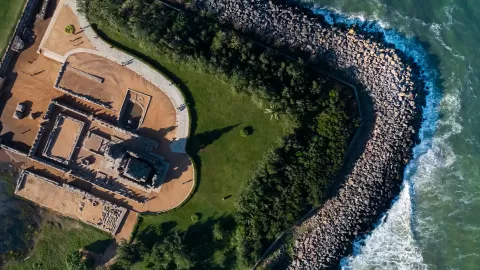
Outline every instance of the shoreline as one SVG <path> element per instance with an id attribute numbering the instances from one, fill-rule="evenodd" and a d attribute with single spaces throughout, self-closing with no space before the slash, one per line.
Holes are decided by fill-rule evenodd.
<path id="1" fill-rule="evenodd" d="M 311 217 L 302 223 L 308 230 L 296 236 L 294 242 L 294 255 L 289 269 L 312 268 L 326 268 L 338 265 L 341 258 L 352 252 L 354 240 L 358 237 L 366 234 L 372 229 L 382 215 L 391 205 L 392 201 L 399 193 L 405 167 L 412 157 L 412 150 L 417 140 L 422 118 L 422 108 L 425 101 L 425 84 L 421 79 L 420 69 L 414 61 L 385 41 L 382 35 L 360 32 L 340 24 L 331 26 L 322 21 L 321 17 L 306 9 L 278 4 L 262 0 L 247 1 L 211 0 L 198 0 L 194 2 L 197 9 L 210 12 L 218 16 L 221 21 L 232 24 L 236 28 L 270 41 L 279 40 L 282 44 L 307 53 L 314 57 L 314 63 L 329 63 L 328 69 L 334 71 L 335 76 L 340 72 L 342 78 L 356 86 L 362 99 L 363 123 L 366 129 L 358 142 L 356 152 L 344 166 L 345 175 L 341 175 L 344 181 L 338 185 L 337 192 Z"/>

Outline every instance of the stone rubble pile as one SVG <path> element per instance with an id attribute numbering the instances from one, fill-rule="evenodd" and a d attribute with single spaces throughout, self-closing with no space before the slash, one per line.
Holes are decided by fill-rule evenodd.
<path id="1" fill-rule="evenodd" d="M 100 220 L 96 224 L 89 222 L 88 223 L 100 229 L 108 232 L 115 236 L 117 230 L 125 215 L 127 210 L 123 207 L 118 206 L 106 200 L 97 197 L 89 193 L 75 187 L 67 184 L 63 184 L 63 188 L 71 192 L 76 193 L 82 196 L 84 200 L 88 200 L 93 206 L 97 206 L 102 207 L 102 215 Z"/>
<path id="2" fill-rule="evenodd" d="M 297 236 L 295 242 L 294 257 L 289 269 L 322 269 L 337 265 L 340 259 L 351 251 L 353 240 L 358 236 L 367 232 L 378 219 L 380 214 L 387 208 L 396 194 L 401 183 L 403 170 L 410 157 L 414 142 L 416 121 L 420 110 L 415 106 L 419 99 L 415 94 L 424 89 L 416 65 L 404 57 L 402 53 L 390 47 L 382 41 L 350 29 L 343 29 L 339 26 L 329 26 L 322 23 L 321 19 L 294 7 L 283 6 L 262 0 L 196 0 L 193 8 L 215 14 L 221 21 L 233 24 L 237 28 L 245 32 L 255 34 L 270 42 L 275 42 L 308 52 L 317 60 L 329 63 L 330 67 L 343 73 L 346 80 L 355 85 L 361 93 L 367 93 L 371 102 L 370 120 L 362 119 L 364 125 L 368 125 L 369 136 L 363 143 L 363 151 L 353 165 L 337 195 L 327 201 L 321 209 L 304 223 L 309 230 Z"/>

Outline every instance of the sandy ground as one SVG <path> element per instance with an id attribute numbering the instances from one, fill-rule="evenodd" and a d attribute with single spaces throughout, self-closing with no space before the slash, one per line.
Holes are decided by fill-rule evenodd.
<path id="1" fill-rule="evenodd" d="M 116 235 L 115 234 L 115 238 L 119 241 L 122 239 L 129 240 L 134 228 L 137 221 L 138 214 L 137 213 L 129 210 L 125 216 L 124 221 L 121 225 Z"/>
<path id="2" fill-rule="evenodd" d="M 93 45 L 89 41 L 80 28 L 77 18 L 71 8 L 60 3 L 59 7 L 57 9 L 57 14 L 54 15 L 54 19 L 56 18 L 48 40 L 46 42 L 44 47 L 49 50 L 58 54 L 63 55 L 72 49 L 81 48 L 94 49 Z M 74 35 L 67 35 L 64 30 L 67 25 L 74 25 L 76 30 Z"/>

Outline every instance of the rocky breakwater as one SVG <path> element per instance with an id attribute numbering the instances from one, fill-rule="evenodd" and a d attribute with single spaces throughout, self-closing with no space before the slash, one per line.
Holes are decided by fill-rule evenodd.
<path id="1" fill-rule="evenodd" d="M 396 194 L 401 183 L 404 168 L 410 157 L 415 135 L 415 121 L 420 115 L 420 110 L 416 106 L 417 99 L 416 95 L 423 87 L 415 64 L 380 39 L 339 26 L 330 26 L 323 23 L 322 19 L 304 12 L 298 8 L 278 5 L 268 1 L 256 0 L 196 0 L 195 7 L 215 14 L 222 20 L 230 23 L 242 30 L 265 38 L 271 42 L 275 41 L 310 53 L 313 58 L 328 63 L 332 69 L 339 71 L 346 80 L 355 85 L 360 93 L 366 95 L 371 103 L 371 108 L 362 119 L 367 131 L 366 139 L 354 143 L 360 143 L 362 151 L 351 166 L 348 175 L 335 196 L 328 200 L 323 207 L 303 224 L 310 230 L 296 236 L 294 251 L 295 255 L 290 265 L 290 269 L 320 269 L 336 266 L 341 258 L 351 252 L 354 238 L 369 231 L 382 212 L 386 210 Z"/>

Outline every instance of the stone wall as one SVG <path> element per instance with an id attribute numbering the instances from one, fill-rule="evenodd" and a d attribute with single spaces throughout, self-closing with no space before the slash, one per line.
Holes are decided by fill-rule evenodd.
<path id="1" fill-rule="evenodd" d="M 145 192 L 149 192 L 151 187 L 150 185 L 142 185 L 134 181 L 124 177 L 120 176 L 116 179 L 116 180 L 123 184 L 127 186 L 132 186 Z"/>
<path id="2" fill-rule="evenodd" d="M 21 16 L 17 24 L 16 28 L 6 49 L 5 53 L 0 60 L 0 77 L 6 77 L 6 72 L 7 72 L 12 60 L 14 59 L 15 53 L 11 48 L 12 47 L 14 38 L 18 36 L 22 37 L 25 29 L 30 25 L 33 17 L 34 12 L 39 0 L 28 0 L 26 3 Z"/>
<path id="3" fill-rule="evenodd" d="M 46 178 L 31 172 L 30 171 L 22 170 L 17 179 L 17 185 L 15 190 L 15 194 L 16 193 L 24 187 L 24 184 L 27 176 L 30 175 L 42 180 L 42 181 L 47 182 L 54 185 L 62 187 L 62 183 L 57 182 L 53 180 Z"/>
<path id="4" fill-rule="evenodd" d="M 88 103 L 92 103 L 98 106 L 109 110 L 114 111 L 112 106 L 106 103 L 100 101 L 89 96 L 80 94 L 73 91 L 73 90 L 65 88 L 59 85 L 63 75 L 67 68 L 70 70 L 75 70 L 77 74 L 80 72 L 86 73 L 84 72 L 79 70 L 71 67 L 68 67 L 68 62 L 64 62 L 57 76 L 54 86 L 54 88 L 66 94 L 87 102 Z M 89 75 L 92 77 L 88 79 L 90 79 L 103 83 L 103 79 L 100 78 L 92 75 Z M 84 77 L 87 75 L 81 75 Z"/>
<path id="5" fill-rule="evenodd" d="M 83 77 L 98 83 L 102 83 L 104 82 L 104 78 L 94 75 L 88 73 L 79 69 L 72 67 L 69 65 L 67 65 L 65 69 L 73 72 Z"/>
<path id="6" fill-rule="evenodd" d="M 68 166 L 75 151 L 78 147 L 77 145 L 84 128 L 85 122 L 79 120 L 64 114 L 59 114 L 56 120 L 53 128 L 48 138 L 45 146 L 43 151 L 43 155 L 51 159 L 60 163 Z M 59 157 L 51 155 L 51 151 L 55 144 L 58 138 L 58 133 L 61 132 L 62 127 L 58 127 L 66 120 L 64 119 L 68 119 L 72 121 L 76 122 L 80 124 L 80 129 L 76 131 L 74 142 L 72 147 L 72 151 L 69 153 L 68 157 Z"/>
<path id="7" fill-rule="evenodd" d="M 28 158 L 41 164 L 47 167 L 47 168 L 54 169 L 63 173 L 67 173 L 69 170 L 58 165 L 45 159 L 34 156 L 29 156 Z"/>
<path id="8" fill-rule="evenodd" d="M 44 0 L 40 11 L 39 14 L 37 14 L 36 18 L 43 20 L 47 19 L 46 18 L 47 9 L 50 2 L 50 0 Z"/>
<path id="9" fill-rule="evenodd" d="M 146 147 L 151 148 L 156 148 L 159 146 L 158 142 L 142 136 L 136 133 L 109 123 L 106 121 L 94 116 L 81 110 L 67 105 L 54 100 L 52 103 L 66 110 L 69 110 L 92 120 L 92 121 L 117 132 L 125 134 L 138 139 L 142 141 L 145 145 Z"/>
<path id="10" fill-rule="evenodd" d="M 26 158 L 28 157 L 28 154 L 20 151 L 4 144 L 0 144 L 0 148 L 1 148 L 8 151 L 16 154 Z"/>
<path id="11" fill-rule="evenodd" d="M 146 203 L 142 200 L 137 199 L 137 196 L 130 190 L 119 184 L 115 183 L 107 183 L 101 179 L 98 179 L 92 176 L 86 174 L 79 171 L 72 171 L 71 174 L 72 177 L 83 181 L 88 182 L 96 186 L 100 187 L 118 195 L 119 195 L 140 204 Z"/>
<path id="12" fill-rule="evenodd" d="M 47 127 L 49 123 L 48 118 L 46 120 L 44 117 L 44 121 L 40 124 L 39 129 L 37 133 L 33 143 L 28 154 L 28 156 L 34 156 L 40 145 L 41 140 L 43 136 L 43 135 L 47 129 Z"/>
<path id="13" fill-rule="evenodd" d="M 71 111 L 84 117 L 89 118 L 93 117 L 92 114 L 87 113 L 79 109 L 66 105 L 55 100 L 52 100 L 51 104 L 52 104 L 61 108 L 67 110 Z"/>
<path id="14" fill-rule="evenodd" d="M 401 183 L 403 170 L 411 155 L 415 133 L 414 120 L 418 117 L 419 111 L 416 107 L 418 91 L 423 91 L 423 84 L 420 80 L 415 64 L 404 58 L 403 54 L 382 41 L 365 34 L 357 33 L 352 29 L 345 29 L 340 26 L 330 26 L 323 24 L 321 18 L 305 13 L 298 8 L 285 6 L 262 0 L 195 0 L 193 8 L 215 14 L 223 21 L 232 24 L 237 28 L 271 42 L 276 42 L 311 54 L 313 62 L 328 62 L 329 68 L 339 73 L 349 82 L 357 86 L 360 92 L 371 103 L 361 109 L 368 112 L 363 120 L 365 140 L 357 142 L 363 150 L 352 164 L 337 194 L 326 202 L 321 209 L 303 224 L 309 229 L 295 238 L 294 257 L 290 269 L 320 269 L 336 266 L 341 258 L 351 252 L 353 240 L 358 236 L 367 232 L 378 220 L 379 216 L 390 204 L 397 192 Z"/>

